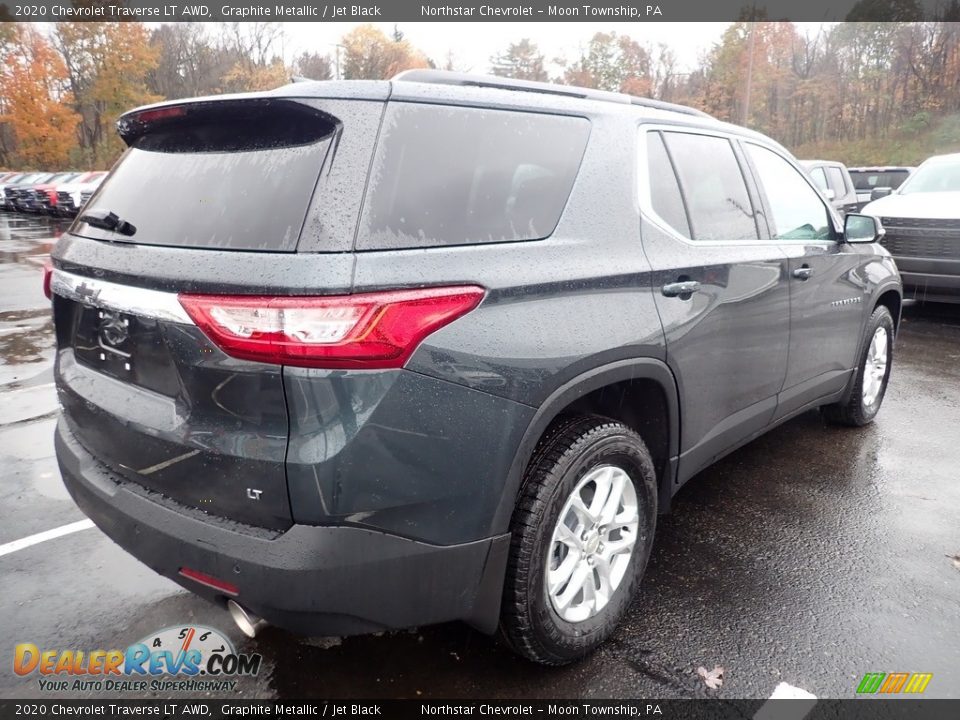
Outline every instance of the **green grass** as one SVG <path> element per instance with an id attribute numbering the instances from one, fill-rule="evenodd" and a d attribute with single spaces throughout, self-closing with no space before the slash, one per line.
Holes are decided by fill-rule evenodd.
<path id="1" fill-rule="evenodd" d="M 887 137 L 856 141 L 834 141 L 804 144 L 791 149 L 797 157 L 803 159 L 821 159 L 838 160 L 849 166 L 874 165 L 918 165 L 930 156 L 960 151 L 960 115 L 949 115 L 937 118 L 929 118 L 921 114 Z"/>

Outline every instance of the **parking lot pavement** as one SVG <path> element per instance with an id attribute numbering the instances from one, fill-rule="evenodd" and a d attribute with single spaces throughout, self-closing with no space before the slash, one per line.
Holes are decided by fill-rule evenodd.
<path id="1" fill-rule="evenodd" d="M 4 499 L 0 518 L 0 697 L 38 697 L 37 681 L 12 674 L 13 645 L 27 641 L 49 649 L 121 649 L 160 628 L 193 622 L 222 629 L 243 651 L 262 653 L 265 665 L 257 677 L 242 680 L 231 697 L 597 697 L 767 697 L 781 681 L 823 697 L 851 697 L 865 672 L 933 672 L 925 697 L 960 697 L 960 570 L 950 558 L 960 551 L 960 307 L 913 306 L 906 308 L 889 391 L 876 424 L 861 430 L 826 428 L 816 412 L 802 416 L 740 450 L 690 482 L 676 498 L 674 513 L 660 519 L 651 565 L 626 622 L 600 653 L 562 670 L 540 668 L 515 658 L 494 641 L 459 624 L 347 639 L 301 639 L 271 628 L 254 641 L 243 638 L 223 611 L 194 597 L 134 561 L 95 528 L 80 529 L 21 548 L 10 543 L 85 519 L 63 490 L 53 456 L 52 433 L 57 400 L 51 383 L 52 329 L 41 287 L 40 264 L 60 226 L 0 213 L 0 485 Z M 695 669 L 725 667 L 723 688 L 707 691 Z"/>

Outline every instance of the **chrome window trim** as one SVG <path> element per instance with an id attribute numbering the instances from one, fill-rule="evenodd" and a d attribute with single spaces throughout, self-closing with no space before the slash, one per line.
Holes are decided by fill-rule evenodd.
<path id="1" fill-rule="evenodd" d="M 176 293 L 155 290 L 120 284 L 103 280 L 81 276 L 54 268 L 51 280 L 51 293 L 86 305 L 162 321 L 188 325 L 195 324 L 181 304 Z"/>

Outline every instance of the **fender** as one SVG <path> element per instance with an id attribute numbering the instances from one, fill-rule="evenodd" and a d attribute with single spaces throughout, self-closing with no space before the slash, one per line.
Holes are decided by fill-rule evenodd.
<path id="1" fill-rule="evenodd" d="M 677 468 L 677 458 L 679 451 L 680 409 L 676 381 L 671 371 L 663 361 L 652 358 L 637 358 L 615 362 L 592 369 L 570 380 L 552 392 L 540 406 L 523 435 L 508 474 L 501 499 L 494 516 L 492 526 L 495 533 L 508 532 L 511 518 L 520 492 L 523 475 L 540 438 L 553 420 L 572 402 L 604 386 L 628 380 L 646 379 L 656 381 L 663 390 L 667 405 L 669 428 L 669 454 L 667 471 L 661 479 L 658 497 L 658 509 L 661 514 L 668 510 Z"/>

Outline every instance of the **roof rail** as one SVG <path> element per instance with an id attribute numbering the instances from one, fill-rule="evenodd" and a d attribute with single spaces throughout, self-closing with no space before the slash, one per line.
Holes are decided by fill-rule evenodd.
<path id="1" fill-rule="evenodd" d="M 667 111 L 708 118 L 712 116 L 699 110 L 685 106 L 652 99 L 633 96 L 625 94 L 553 83 L 524 80 L 486 75 L 472 74 L 430 69 L 410 69 L 395 75 L 391 80 L 433 84 L 490 88 L 538 93 L 640 106 Z"/>

